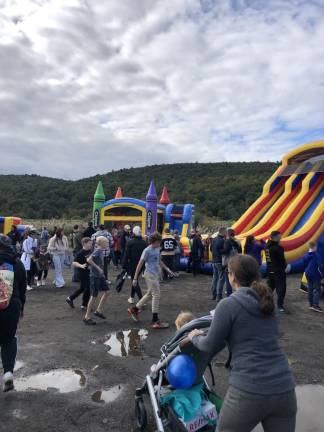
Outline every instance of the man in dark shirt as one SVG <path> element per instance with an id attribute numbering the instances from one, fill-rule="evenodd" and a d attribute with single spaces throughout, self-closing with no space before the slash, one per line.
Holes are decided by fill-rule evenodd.
<path id="1" fill-rule="evenodd" d="M 6 236 L 0 234 L 0 282 L 3 296 L 0 296 L 1 301 L 0 308 L 0 346 L 2 363 L 4 371 L 3 383 L 4 385 L 3 389 L 5 392 L 14 389 L 13 374 L 17 351 L 17 343 L 16 332 L 19 320 L 22 316 L 25 302 L 26 290 L 26 274 L 24 266 L 16 256 L 12 249 L 11 240 Z M 12 291 L 11 298 L 8 297 L 9 303 L 7 307 L 3 302 L 5 299 L 5 294 Z M 9 287 L 10 291 L 6 291 Z"/>
<path id="2" fill-rule="evenodd" d="M 222 264 L 222 257 L 224 253 L 224 247 L 226 234 L 226 230 L 224 227 L 220 227 L 217 236 L 213 239 L 211 245 L 213 264 L 212 294 L 212 299 L 219 301 L 222 299 L 223 294 L 223 290 L 225 279 L 225 270 Z"/>
<path id="3" fill-rule="evenodd" d="M 273 231 L 265 247 L 265 253 L 267 265 L 267 272 L 268 284 L 272 291 L 276 290 L 277 296 L 277 303 L 279 312 L 283 313 L 287 312 L 284 306 L 284 301 L 286 293 L 286 274 L 289 270 L 289 266 L 286 262 L 283 248 L 280 244 L 281 237 L 281 233 L 278 231 Z"/>
<path id="4" fill-rule="evenodd" d="M 70 306 L 72 308 L 74 308 L 74 299 L 78 297 L 82 292 L 83 294 L 81 309 L 86 310 L 90 295 L 90 285 L 89 270 L 87 262 L 87 258 L 90 256 L 92 248 L 92 240 L 88 237 L 84 237 L 81 242 L 82 244 L 82 249 L 76 255 L 73 262 L 73 266 L 78 269 L 78 274 L 80 281 L 80 287 L 75 291 L 68 297 L 67 296 L 66 301 Z"/>
<path id="5" fill-rule="evenodd" d="M 127 243 L 131 240 L 131 228 L 130 226 L 126 224 L 123 229 L 120 235 L 121 256 L 121 262 L 123 262 L 124 257 L 126 250 Z"/>
<path id="6" fill-rule="evenodd" d="M 88 237 L 92 238 L 91 237 L 96 231 L 93 227 L 93 223 L 94 222 L 90 221 L 88 222 L 88 226 L 83 233 L 83 237 Z"/>
<path id="7" fill-rule="evenodd" d="M 141 229 L 138 225 L 133 228 L 133 238 L 127 243 L 126 248 L 123 259 L 122 266 L 125 271 L 129 272 L 132 280 L 133 280 L 137 266 L 144 250 L 148 245 L 142 237 Z M 137 294 L 138 298 L 141 299 L 142 295 L 141 289 L 138 282 L 134 287 L 132 283 L 131 295 L 127 302 L 133 304 L 134 302 L 135 294 Z"/>
<path id="8" fill-rule="evenodd" d="M 172 272 L 174 271 L 174 267 L 175 253 L 177 247 L 177 243 L 174 237 L 171 233 L 169 229 L 168 228 L 164 230 L 164 234 L 162 238 L 160 250 L 161 250 L 161 258 L 163 262 Z M 163 271 L 163 279 L 166 280 L 169 278 L 168 274 L 164 269 Z"/>

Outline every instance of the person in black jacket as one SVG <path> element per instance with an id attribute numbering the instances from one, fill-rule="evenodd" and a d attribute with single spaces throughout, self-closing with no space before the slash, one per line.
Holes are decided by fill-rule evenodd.
<path id="1" fill-rule="evenodd" d="M 11 239 L 12 245 L 14 249 L 15 252 L 16 250 L 17 242 L 18 244 L 21 240 L 21 235 L 18 230 L 16 225 L 12 225 L 11 231 L 6 235 Z"/>
<path id="2" fill-rule="evenodd" d="M 91 221 L 89 221 L 88 224 L 88 226 L 84 231 L 82 235 L 83 239 L 85 237 L 89 237 L 91 238 L 94 233 L 95 235 L 96 231 L 93 226 L 93 222 Z"/>
<path id="3" fill-rule="evenodd" d="M 26 295 L 26 289 L 27 285 L 25 268 L 21 261 L 17 258 L 12 248 L 11 241 L 7 236 L 0 235 L 0 283 L 4 283 L 8 284 L 8 276 L 5 281 L 1 280 L 2 272 L 4 267 L 12 266 L 13 272 L 13 289 L 9 304 L 6 308 L 2 305 L 0 309 L 0 342 L 1 356 L 4 373 L 3 381 L 4 385 L 3 390 L 8 391 L 14 389 L 13 374 L 17 351 L 17 345 L 16 332 L 19 320 L 23 313 Z"/>
<path id="4" fill-rule="evenodd" d="M 191 250 L 192 258 L 192 272 L 194 277 L 196 277 L 197 273 L 201 271 L 201 262 L 203 258 L 204 252 L 204 246 L 202 242 L 201 236 L 199 232 L 196 232 L 194 237 L 192 241 L 192 246 Z"/>
<path id="5" fill-rule="evenodd" d="M 220 227 L 217 235 L 212 241 L 211 246 L 213 265 L 212 293 L 212 299 L 219 301 L 222 299 L 224 282 L 225 280 L 224 268 L 222 264 L 222 257 L 224 253 L 224 246 L 226 234 L 226 230 L 224 227 Z"/>
<path id="6" fill-rule="evenodd" d="M 126 224 L 120 235 L 121 254 L 121 262 L 123 263 L 126 250 L 127 243 L 131 240 L 131 228 L 130 226 Z"/>
<path id="7" fill-rule="evenodd" d="M 268 284 L 272 291 L 276 290 L 277 296 L 277 303 L 279 312 L 283 313 L 287 312 L 284 306 L 284 302 L 286 291 L 286 274 L 289 270 L 289 266 L 286 262 L 283 247 L 280 245 L 281 235 L 279 231 L 273 231 L 265 247 L 265 252 L 267 267 L 267 272 Z"/>
<path id="8" fill-rule="evenodd" d="M 123 269 L 129 273 L 133 282 L 133 280 L 137 266 L 144 250 L 148 245 L 142 237 L 141 229 L 138 225 L 133 228 L 133 233 L 134 237 L 127 242 L 125 252 L 123 258 L 122 265 Z M 137 282 L 136 287 L 132 285 L 130 298 L 127 301 L 132 304 L 135 302 L 135 294 L 137 294 L 138 298 L 141 299 L 142 295 L 141 289 L 139 284 Z"/>
<path id="9" fill-rule="evenodd" d="M 228 273 L 228 262 L 230 258 L 238 254 L 242 254 L 242 248 L 240 243 L 236 240 L 235 236 L 235 232 L 233 229 L 229 228 L 227 230 L 227 237 L 224 243 L 223 259 L 223 265 L 225 269 L 225 274 L 226 294 L 228 298 L 232 293 L 233 292 L 232 287 L 229 280 Z"/>
<path id="10" fill-rule="evenodd" d="M 175 252 L 177 247 L 177 243 L 169 228 L 164 229 L 164 234 L 162 237 L 161 246 L 160 251 L 161 249 L 161 258 L 164 263 L 168 269 L 169 268 L 172 272 L 174 272 L 174 268 Z M 165 280 L 171 278 L 166 270 L 162 269 L 163 280 Z"/>

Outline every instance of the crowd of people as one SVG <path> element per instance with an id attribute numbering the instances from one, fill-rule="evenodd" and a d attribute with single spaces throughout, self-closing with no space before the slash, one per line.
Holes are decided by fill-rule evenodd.
<path id="1" fill-rule="evenodd" d="M 189 334 L 190 341 L 201 351 L 211 350 L 213 356 L 227 345 L 232 353 L 232 368 L 229 388 L 220 419 L 219 431 L 251 430 L 258 422 L 262 422 L 264 430 L 295 431 L 296 403 L 293 380 L 286 357 L 279 346 L 273 291 L 277 293 L 277 308 L 280 313 L 288 313 L 284 303 L 286 291 L 286 275 L 291 270 L 286 262 L 279 232 L 273 231 L 267 243 L 248 237 L 242 250 L 241 243 L 236 239 L 234 230 L 221 227 L 216 235 L 203 238 L 196 229 L 191 232 L 189 242 L 188 270 L 195 277 L 200 270 L 202 261 L 212 255 L 213 276 L 211 290 L 213 299 L 217 303 L 212 324 L 207 335 L 196 329 Z M 82 294 L 81 307 L 85 313 L 83 320 L 85 325 L 96 325 L 96 319 L 105 320 L 105 305 L 109 297 L 111 286 L 108 269 L 110 264 L 121 271 L 117 278 L 122 281 L 129 277 L 131 281 L 131 291 L 128 300 L 128 315 L 137 322 L 142 309 L 150 300 L 152 309 L 151 329 L 166 329 L 170 325 L 160 319 L 160 282 L 178 277 L 179 263 L 183 252 L 178 232 L 166 229 L 162 237 L 158 232 L 144 238 L 140 227 L 125 225 L 122 229 L 113 228 L 111 233 L 101 224 L 96 231 L 90 221 L 86 228 L 75 225 L 71 234 L 67 237 L 62 228 L 57 228 L 51 233 L 44 227 L 40 233 L 35 230 L 26 230 L 22 236 L 14 225 L 8 236 L 0 235 L 0 276 L 3 283 L 0 287 L 0 338 L 1 354 L 4 371 L 4 392 L 13 389 L 13 372 L 17 349 L 16 331 L 19 319 L 23 313 L 27 290 L 46 285 L 50 266 L 54 269 L 54 286 L 61 290 L 66 284 L 63 271 L 66 266 L 73 266 L 72 280 L 80 285 L 66 299 L 66 303 L 73 309 L 75 299 Z M 309 251 L 304 258 L 309 295 L 309 307 L 316 312 L 323 312 L 320 306 L 322 270 L 315 244 L 311 242 Z M 194 317 L 190 312 L 180 314 L 176 322 L 177 329 Z M 265 254 L 267 265 L 267 284 L 261 280 L 262 253 Z M 238 404 L 244 400 L 244 416 L 237 414 Z M 141 284 L 141 276 L 145 279 L 146 291 L 143 295 Z M 253 407 L 257 403 L 260 409 L 256 412 Z M 261 342 L 266 334 L 267 343 Z M 252 372 L 251 364 L 256 365 Z"/>

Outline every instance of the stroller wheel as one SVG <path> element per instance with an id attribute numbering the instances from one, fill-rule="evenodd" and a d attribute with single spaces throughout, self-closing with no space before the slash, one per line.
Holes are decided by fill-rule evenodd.
<path id="1" fill-rule="evenodd" d="M 139 431 L 145 431 L 147 424 L 147 415 L 144 403 L 142 398 L 137 398 L 135 401 L 135 412 L 136 424 Z"/>

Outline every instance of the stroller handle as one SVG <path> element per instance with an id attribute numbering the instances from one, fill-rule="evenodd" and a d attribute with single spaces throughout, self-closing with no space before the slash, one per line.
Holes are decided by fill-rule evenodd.
<path id="1" fill-rule="evenodd" d="M 179 346 L 180 348 L 184 348 L 187 345 L 191 343 L 191 341 L 187 336 L 186 338 L 181 341 L 180 340 Z"/>

